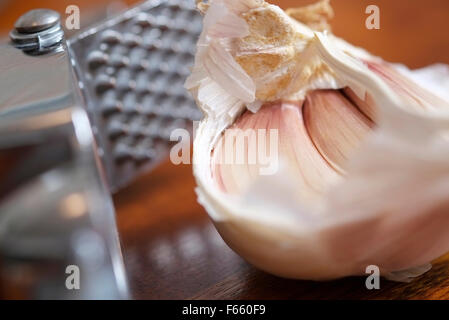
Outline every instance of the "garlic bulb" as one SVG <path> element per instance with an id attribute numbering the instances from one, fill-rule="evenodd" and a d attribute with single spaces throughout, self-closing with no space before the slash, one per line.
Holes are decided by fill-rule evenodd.
<path id="1" fill-rule="evenodd" d="M 262 0 L 211 0 L 206 3 L 199 1 L 199 8 L 204 14 L 204 30 L 199 40 L 195 65 L 186 83 L 204 114 L 194 141 L 194 172 L 199 202 L 206 208 L 220 234 L 230 247 L 256 267 L 276 275 L 289 278 L 321 280 L 364 274 L 368 265 L 377 265 L 383 275 L 393 280 L 406 281 L 428 270 L 432 260 L 449 251 L 449 68 L 440 65 L 414 73 L 404 67 L 387 63 L 333 35 L 328 29 L 327 18 L 333 15 L 328 0 L 304 8 L 283 10 Z"/>

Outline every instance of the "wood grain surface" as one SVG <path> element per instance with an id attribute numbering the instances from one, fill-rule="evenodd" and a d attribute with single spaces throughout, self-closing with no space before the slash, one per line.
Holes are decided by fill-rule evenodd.
<path id="1" fill-rule="evenodd" d="M 436 261 L 432 270 L 411 283 L 403 284 L 381 280 L 381 290 L 368 291 L 365 287 L 365 278 L 350 278 L 328 282 L 292 281 L 271 276 L 250 266 L 227 247 L 216 232 L 203 208 L 197 204 L 194 189 L 195 185 L 190 166 L 174 166 L 167 161 L 151 173 L 147 174 L 115 196 L 118 223 L 126 266 L 133 298 L 140 299 L 363 299 L 449 299 L 449 255 Z M 332 24 L 334 32 L 345 39 L 393 62 L 402 62 L 413 68 L 439 62 L 449 63 L 449 37 L 448 32 L 449 0 L 372 0 L 333 0 L 336 16 Z M 28 8 L 43 7 L 52 7 L 62 12 L 67 4 L 79 4 L 83 10 L 90 10 L 94 5 L 92 1 L 52 1 L 23 0 L 11 1 L 0 7 L 0 30 L 8 30 L 18 16 Z M 381 10 L 381 30 L 370 31 L 365 28 L 365 8 L 370 4 L 377 4 Z M 284 7 L 313 2 L 296 0 L 272 1 Z M 94 3 L 103 5 L 109 1 L 101 0 Z"/>

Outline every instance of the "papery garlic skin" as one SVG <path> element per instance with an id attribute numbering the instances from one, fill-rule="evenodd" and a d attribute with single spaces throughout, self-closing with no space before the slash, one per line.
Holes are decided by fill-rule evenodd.
<path id="1" fill-rule="evenodd" d="M 205 11 L 204 30 L 199 41 L 195 65 L 186 86 L 191 92 L 205 115 L 196 132 L 194 144 L 194 174 L 197 181 L 198 200 L 205 207 L 226 243 L 249 262 L 270 273 L 289 278 L 321 280 L 364 274 L 368 265 L 378 265 L 383 275 L 401 282 L 427 271 L 432 260 L 449 251 L 449 140 L 443 137 L 449 126 L 449 102 L 405 78 L 408 71 L 396 71 L 394 66 L 326 32 L 319 32 L 292 18 L 279 8 L 260 0 L 213 0 L 201 9 Z M 214 156 L 225 129 L 245 123 L 242 114 L 246 110 L 252 125 L 278 128 L 280 135 L 281 168 L 272 176 L 243 175 L 235 166 L 217 170 Z M 340 117 L 339 126 L 347 126 L 345 137 L 334 136 L 335 141 L 319 135 L 321 122 L 326 127 L 332 126 L 332 121 L 324 119 L 332 113 Z M 353 108 L 344 99 L 356 104 L 364 115 L 346 119 L 343 114 Z M 322 101 L 333 101 L 344 109 L 313 108 Z M 225 179 L 233 175 L 242 181 L 219 184 L 216 178 L 221 173 Z M 284 147 L 289 138 L 299 143 L 298 147 Z M 314 130 L 311 141 L 307 139 L 307 130 Z M 343 139 L 346 145 L 332 147 Z M 308 128 L 303 116 L 310 118 Z M 344 155 L 336 154 L 334 150 L 342 150 Z M 282 120 L 273 123 L 275 116 Z"/>

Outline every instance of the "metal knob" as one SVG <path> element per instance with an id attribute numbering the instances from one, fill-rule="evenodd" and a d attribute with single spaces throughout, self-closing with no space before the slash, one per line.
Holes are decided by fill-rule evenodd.
<path id="1" fill-rule="evenodd" d="M 61 44 L 64 38 L 64 33 L 61 26 L 59 13 L 55 11 L 47 9 L 36 9 L 28 12 L 20 17 L 15 24 L 15 29 L 10 33 L 10 37 L 14 45 L 23 51 L 30 52 L 44 53 L 55 49 Z"/>
<path id="2" fill-rule="evenodd" d="M 23 33 L 34 33 L 43 31 L 48 29 L 60 23 L 60 16 L 58 12 L 52 10 L 44 9 L 37 9 L 28 12 L 20 17 L 15 24 L 15 28 L 18 32 Z"/>

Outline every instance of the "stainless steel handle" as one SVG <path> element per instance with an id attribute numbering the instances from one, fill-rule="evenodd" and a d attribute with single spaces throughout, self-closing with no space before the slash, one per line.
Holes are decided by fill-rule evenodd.
<path id="1" fill-rule="evenodd" d="M 106 184 L 90 124 L 65 43 L 59 38 L 54 38 L 54 43 L 46 42 L 45 46 L 31 42 L 41 37 L 33 37 L 32 33 L 27 34 L 25 47 L 17 29 L 13 37 L 15 47 L 9 44 L 0 45 L 0 161 L 2 168 L 0 172 L 0 294 L 7 298 L 106 299 L 123 299 L 129 296 L 115 220 L 115 214 L 109 190 Z M 66 272 L 68 266 L 75 266 L 80 269 L 79 288 L 66 286 L 66 281 L 69 276 Z M 36 30 L 41 34 L 46 30 Z"/>

